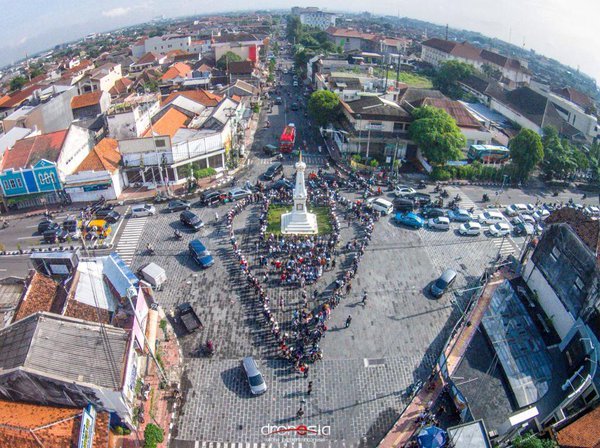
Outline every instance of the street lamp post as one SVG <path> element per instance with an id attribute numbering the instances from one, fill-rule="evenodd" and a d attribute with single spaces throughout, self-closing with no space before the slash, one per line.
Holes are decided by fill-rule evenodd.
<path id="1" fill-rule="evenodd" d="M 356 118 L 358 119 L 359 123 L 359 132 L 358 149 L 358 153 L 360 156 L 361 152 L 362 130 L 362 118 L 361 114 L 356 114 Z"/>

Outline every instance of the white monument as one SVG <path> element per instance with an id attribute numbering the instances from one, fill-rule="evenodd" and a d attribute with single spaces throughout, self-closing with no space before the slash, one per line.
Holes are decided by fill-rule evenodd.
<path id="1" fill-rule="evenodd" d="M 306 164 L 302 160 L 301 152 L 299 160 L 295 165 L 296 169 L 296 183 L 293 192 L 293 208 L 290 213 L 286 213 L 281 216 L 281 230 L 282 234 L 317 234 L 318 230 L 317 219 L 316 215 L 312 213 L 308 213 L 306 206 L 307 198 L 307 194 L 304 177 L 304 172 L 306 168 Z"/>

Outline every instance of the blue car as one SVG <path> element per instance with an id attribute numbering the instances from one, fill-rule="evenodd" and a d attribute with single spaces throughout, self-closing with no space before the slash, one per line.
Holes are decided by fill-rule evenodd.
<path id="1" fill-rule="evenodd" d="M 395 217 L 396 221 L 401 224 L 417 229 L 423 227 L 425 222 L 423 218 L 414 213 L 409 213 L 403 214 L 398 212 Z"/>
<path id="2" fill-rule="evenodd" d="M 195 261 L 203 268 L 208 268 L 214 264 L 214 259 L 203 243 L 196 239 L 190 242 L 188 246 L 190 254 Z"/>
<path id="3" fill-rule="evenodd" d="M 467 210 L 463 209 L 453 209 L 448 212 L 448 216 L 451 221 L 462 222 L 467 222 L 471 220 L 472 219 L 471 215 Z"/>

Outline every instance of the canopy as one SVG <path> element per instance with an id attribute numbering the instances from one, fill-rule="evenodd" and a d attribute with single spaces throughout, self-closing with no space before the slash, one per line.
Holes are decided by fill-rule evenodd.
<path id="1" fill-rule="evenodd" d="M 447 439 L 447 435 L 445 431 L 435 426 L 424 428 L 418 433 L 417 440 L 420 448 L 441 448 L 446 446 Z"/>

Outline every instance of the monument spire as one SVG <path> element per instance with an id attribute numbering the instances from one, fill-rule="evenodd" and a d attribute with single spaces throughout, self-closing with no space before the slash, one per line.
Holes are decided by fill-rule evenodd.
<path id="1" fill-rule="evenodd" d="M 318 233 L 316 214 L 308 213 L 306 205 L 308 196 L 305 184 L 304 172 L 307 164 L 302 161 L 302 153 L 300 150 L 299 157 L 299 161 L 295 164 L 296 170 L 296 180 L 295 187 L 293 191 L 293 198 L 294 206 L 290 213 L 283 214 L 281 218 L 281 232 L 284 234 L 314 234 Z"/>

